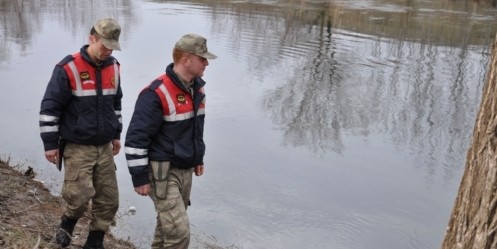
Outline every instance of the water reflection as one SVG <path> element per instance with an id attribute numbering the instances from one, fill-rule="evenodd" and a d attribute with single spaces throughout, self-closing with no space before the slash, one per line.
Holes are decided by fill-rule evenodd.
<path id="1" fill-rule="evenodd" d="M 369 241 L 383 240 L 413 248 L 432 248 L 446 224 L 442 217 L 450 211 L 443 202 L 450 193 L 439 188 L 428 189 L 424 175 L 442 175 L 446 179 L 454 179 L 455 168 L 462 167 L 488 63 L 489 47 L 496 31 L 496 10 L 474 1 L 344 1 L 157 1 L 147 2 L 126 0 L 89 1 L 59 0 L 24 1 L 0 1 L 0 67 L 18 52 L 24 57 L 32 45 L 41 43 L 38 35 L 52 35 L 48 27 L 59 24 L 66 32 L 53 32 L 55 36 L 68 33 L 85 38 L 89 24 L 100 15 L 118 17 L 126 33 L 135 25 L 134 34 L 126 34 L 130 48 L 117 56 L 126 66 L 128 112 L 132 110 L 133 87 L 141 88 L 148 77 L 158 72 L 151 65 L 163 65 L 164 57 L 152 54 L 169 42 L 169 37 L 159 36 L 153 27 L 159 23 L 176 23 L 171 34 L 193 27 L 211 37 L 209 47 L 223 55 L 209 68 L 208 77 L 218 77 L 209 88 L 212 106 L 219 104 L 211 113 L 232 116 L 212 119 L 210 163 L 214 165 L 209 177 L 197 182 L 198 205 L 191 211 L 200 230 L 211 226 L 208 233 L 221 234 L 228 243 L 236 239 L 234 226 L 243 231 L 242 242 L 252 239 L 259 248 L 272 243 L 297 246 L 303 233 L 321 245 L 332 245 L 331 234 L 350 248 L 369 248 Z M 23 102 L 19 110 L 0 105 L 0 113 L 29 113 L 30 120 L 24 116 L 3 121 L 7 131 L 1 139 L 22 138 L 15 146 L 23 150 L 39 136 L 36 125 L 39 103 Z M 30 62 L 21 62 L 2 72 L 11 83 L 30 66 L 32 71 L 43 70 L 36 66 L 47 61 L 38 54 Z M 132 225 L 139 235 L 153 233 L 147 230 L 154 214 L 142 212 Z M 1 98 L 4 103 L 18 103 L 27 93 L 20 94 L 19 86 L 8 84 Z M 45 84 L 32 84 L 30 96 L 38 100 Z M 21 82 L 39 81 L 40 73 L 34 72 Z M 229 102 L 242 91 L 249 101 Z M 269 129 L 259 115 L 262 110 L 271 120 Z M 57 45 L 47 44 L 47 54 L 59 50 Z M 233 70 L 236 75 L 236 84 L 226 78 Z M 309 158 L 307 149 L 323 158 Z M 279 148 L 277 140 L 282 140 L 289 148 Z M 302 171 L 302 164 L 319 170 Z M 363 146 L 361 141 L 373 141 L 374 146 Z M 274 125 L 283 132 L 283 136 L 271 129 Z M 269 237 L 276 231 L 279 236 L 274 241 Z M 143 49 L 144 41 L 155 49 Z M 407 241 L 422 242 L 411 247 Z M 129 179 L 127 172 L 121 170 L 123 178 Z M 255 123 L 267 128 L 248 127 Z M 417 178 L 404 172 L 423 175 Z M 147 202 L 131 199 L 140 205 Z M 252 102 L 262 104 L 253 108 Z M 221 138 L 235 138 L 228 142 Z"/>
<path id="2" fill-rule="evenodd" d="M 0 62 L 8 60 L 10 52 L 9 45 L 13 40 L 20 44 L 21 52 L 25 51 L 25 46 L 31 42 L 31 37 L 33 33 L 33 26 L 38 22 L 29 22 L 27 18 L 37 19 L 39 14 L 35 13 L 30 17 L 26 10 L 31 8 L 35 3 L 28 3 L 25 5 L 19 0 L 8 0 L 0 2 L 0 34 L 2 39 L 0 41 Z"/>
<path id="3" fill-rule="evenodd" d="M 118 19 L 123 29 L 123 33 L 127 32 L 132 24 L 133 14 L 132 0 L 83 1 L 65 0 L 44 0 L 34 1 L 12 0 L 4 0 L 0 2 L 0 38 L 0 62 L 8 60 L 10 56 L 12 43 L 19 45 L 19 51 L 21 54 L 26 52 L 26 48 L 30 46 L 34 36 L 43 28 L 38 25 L 45 23 L 41 20 L 48 15 L 50 19 L 57 21 L 75 36 L 82 28 L 86 30 L 99 17 L 109 16 Z"/>
<path id="4" fill-rule="evenodd" d="M 174 2 L 191 4 L 196 9 L 203 8 L 212 15 L 213 28 L 217 30 L 233 29 L 233 34 L 241 35 L 236 31 L 250 29 L 257 34 L 260 39 L 254 42 L 264 42 L 274 36 L 280 38 L 278 45 L 294 45 L 307 40 L 306 31 L 316 25 L 320 26 L 324 25 L 338 29 L 348 30 L 367 35 L 427 43 L 435 45 L 483 45 L 488 46 L 493 40 L 496 29 L 495 20 L 497 9 L 489 7 L 492 1 L 461 0 L 457 1 L 423 1 L 389 0 L 364 1 L 310 0 L 248 1 L 222 1 L 200 0 L 198 1 L 166 1 L 169 3 Z M 234 16 L 236 24 L 229 28 L 233 23 L 225 21 Z M 297 30 L 301 36 L 292 36 L 290 32 Z M 277 54 L 282 51 L 273 49 L 272 54 Z M 242 42 L 241 39 L 233 42 Z"/>
<path id="5" fill-rule="evenodd" d="M 461 167 L 457 162 L 465 152 L 486 72 L 490 45 L 497 30 L 496 19 L 496 10 L 476 1 L 276 1 L 266 2 L 240 1 L 227 6 L 226 1 L 191 1 L 197 5 L 201 2 L 211 15 L 213 29 L 219 32 L 231 29 L 230 53 L 248 55 L 251 73 L 257 74 L 275 67 L 282 67 L 281 73 L 288 74 L 288 79 L 264 97 L 264 107 L 285 131 L 285 143 L 297 146 L 306 145 L 314 152 L 343 151 L 343 133 L 362 135 L 373 133 L 387 133 L 394 143 L 408 145 L 422 160 L 428 172 L 433 172 L 436 165 L 442 165 L 448 178 L 452 177 L 454 167 Z M 282 64 L 289 57 L 295 61 L 297 70 L 288 72 Z"/>
<path id="6" fill-rule="evenodd" d="M 286 144 L 307 145 L 314 151 L 332 150 L 338 152 L 343 151 L 342 132 L 349 132 L 366 135 L 373 131 L 390 133 L 395 141 L 413 143 L 439 148 L 442 140 L 458 141 L 455 137 L 472 127 L 474 110 L 479 98 L 479 89 L 483 81 L 487 62 L 484 57 L 476 67 L 471 61 L 479 53 L 487 54 L 490 42 L 497 29 L 495 22 L 496 10 L 487 8 L 478 1 L 377 1 L 373 2 L 353 1 L 273 1 L 269 4 L 264 1 L 179 1 L 191 4 L 195 9 L 204 8 L 211 16 L 212 28 L 219 32 L 230 29 L 230 53 L 239 54 L 240 49 L 246 50 L 253 74 L 277 67 L 290 56 L 298 64 L 296 72 L 281 72 L 289 75 L 288 80 L 264 98 L 264 107 L 270 111 L 275 121 L 284 127 Z M 107 16 L 122 17 L 124 33 L 132 23 L 133 16 L 131 0 L 95 1 L 45 0 L 38 1 L 7 0 L 0 2 L 1 23 L 0 28 L 3 38 L 0 45 L 0 61 L 8 60 L 12 41 L 20 46 L 21 53 L 25 50 L 38 30 L 43 8 L 68 29 L 75 32 L 93 21 L 96 16 Z M 460 151 L 467 145 L 454 149 L 449 141 L 447 151 Z M 405 104 L 404 110 L 395 105 L 400 102 Z M 367 47 L 361 55 L 356 52 L 362 47 Z M 365 44 L 356 44 L 364 39 L 368 40 Z"/>
<path id="7" fill-rule="evenodd" d="M 485 78 L 485 69 L 488 61 L 484 59 L 475 65 L 474 61 L 479 57 L 478 53 L 411 43 L 396 44 L 393 40 L 390 46 L 381 45 L 375 50 L 376 43 L 372 40 L 353 48 L 365 57 L 350 58 L 335 49 L 323 56 L 321 50 L 314 51 L 310 57 L 302 62 L 304 70 L 296 70 L 288 82 L 267 95 L 264 103 L 276 121 L 284 128 L 287 142 L 294 145 L 308 144 L 314 151 L 326 152 L 331 149 L 341 153 L 343 144 L 340 138 L 347 134 L 363 135 L 383 133 L 390 138 L 393 143 L 405 145 L 423 161 L 419 164 L 427 168 L 428 173 L 432 174 L 436 165 L 442 165 L 448 178 L 452 178 L 454 173 L 453 169 L 460 167 L 458 163 L 467 148 L 467 142 L 474 123 L 474 117 L 480 95 L 480 90 Z M 335 34 L 334 39 L 337 43 L 342 43 L 351 37 L 346 34 Z"/>

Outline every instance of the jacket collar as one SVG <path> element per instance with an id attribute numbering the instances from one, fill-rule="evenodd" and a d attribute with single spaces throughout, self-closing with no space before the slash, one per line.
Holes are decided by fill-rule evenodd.
<path id="1" fill-rule="evenodd" d="M 84 60 L 94 67 L 99 67 L 97 66 L 104 67 L 113 64 L 115 60 L 113 56 L 111 56 L 105 60 L 100 63 L 102 64 L 98 65 L 94 62 L 93 61 L 87 51 L 87 49 L 89 46 L 88 44 L 81 47 L 80 52 L 81 55 Z"/>
<path id="2" fill-rule="evenodd" d="M 168 65 L 166 69 L 166 73 L 171 79 L 176 86 L 186 91 L 188 91 L 183 83 L 176 73 L 173 71 L 174 64 L 172 63 Z M 204 86 L 206 84 L 205 83 L 200 77 L 196 77 L 193 81 L 193 86 L 194 90 L 196 90 Z"/>

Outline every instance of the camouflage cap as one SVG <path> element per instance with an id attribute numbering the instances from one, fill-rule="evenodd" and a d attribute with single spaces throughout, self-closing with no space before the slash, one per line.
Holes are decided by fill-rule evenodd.
<path id="1" fill-rule="evenodd" d="M 194 54 L 207 59 L 215 59 L 218 57 L 217 56 L 209 52 L 208 51 L 206 43 L 206 39 L 204 37 L 194 34 L 187 34 L 183 36 L 182 36 L 179 41 L 175 44 L 175 48 Z"/>
<path id="2" fill-rule="evenodd" d="M 119 42 L 118 42 L 121 31 L 121 28 L 119 24 L 114 19 L 110 18 L 106 18 L 99 20 L 95 23 L 94 28 L 95 30 L 99 35 L 102 40 L 103 43 L 106 48 L 114 50 L 121 50 Z"/>

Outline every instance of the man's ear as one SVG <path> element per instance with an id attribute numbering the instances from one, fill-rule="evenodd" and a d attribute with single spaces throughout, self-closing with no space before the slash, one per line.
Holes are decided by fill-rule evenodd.
<path id="1" fill-rule="evenodd" d="M 90 44 L 94 43 L 95 41 L 96 43 L 96 37 L 94 35 L 90 35 L 89 38 Z"/>
<path id="2" fill-rule="evenodd" d="M 185 56 L 187 55 L 183 56 L 182 57 L 180 60 L 181 63 L 184 64 L 188 62 L 190 58 L 188 57 L 190 56 Z"/>

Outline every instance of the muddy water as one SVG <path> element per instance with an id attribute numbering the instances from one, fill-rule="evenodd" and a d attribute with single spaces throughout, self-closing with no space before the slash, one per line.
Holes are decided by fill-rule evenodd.
<path id="1" fill-rule="evenodd" d="M 497 11 L 490 5 L 468 1 L 145 1 L 119 0 L 97 1 L 42 0 L 36 1 L 6 0 L 0 2 L 0 115 L 0 155 L 23 167 L 33 166 L 55 195 L 59 193 L 62 174 L 44 160 L 38 125 L 39 104 L 54 65 L 66 55 L 75 52 L 86 42 L 91 24 L 97 18 L 108 16 L 116 17 L 123 26 L 122 51 L 113 52 L 122 65 L 124 99 L 123 120 L 126 130 L 138 91 L 163 71 L 171 59 L 171 47 L 182 34 L 192 32 L 208 37 L 208 48 L 220 57 L 211 61 L 204 78 L 207 82 L 206 174 L 194 180 L 193 204 L 189 211 L 193 232 L 192 247 L 197 248 L 206 243 L 223 247 L 256 248 L 413 249 L 439 248 L 462 173 L 488 64 L 491 44 L 497 30 Z M 155 216 L 150 200 L 133 193 L 123 153 L 116 157 L 120 185 L 121 207 L 115 233 L 129 238 L 142 248 L 149 248 Z M 135 216 L 126 213 L 130 205 L 137 208 Z"/>

